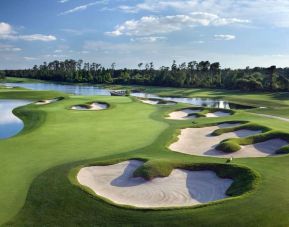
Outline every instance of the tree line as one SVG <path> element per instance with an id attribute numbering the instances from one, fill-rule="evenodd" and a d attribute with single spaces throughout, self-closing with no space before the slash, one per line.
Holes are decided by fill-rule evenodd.
<path id="1" fill-rule="evenodd" d="M 40 65 L 35 65 L 33 68 L 20 70 L 6 70 L 1 72 L 2 77 L 19 77 L 36 79 L 60 82 L 82 83 L 105 84 L 142 85 L 168 86 L 173 87 L 202 88 L 211 88 L 236 89 L 250 91 L 289 91 L 289 68 L 276 68 L 276 66 L 272 66 L 268 68 L 257 67 L 253 68 L 237 69 L 221 69 L 219 62 L 210 63 L 209 61 L 194 61 L 178 64 L 174 60 L 170 67 L 165 66 L 155 69 L 153 62 L 147 63 L 139 63 L 136 69 L 116 69 L 115 63 L 106 68 L 97 63 L 89 63 L 82 60 L 77 61 L 70 59 L 71 60 L 46 62 Z"/>

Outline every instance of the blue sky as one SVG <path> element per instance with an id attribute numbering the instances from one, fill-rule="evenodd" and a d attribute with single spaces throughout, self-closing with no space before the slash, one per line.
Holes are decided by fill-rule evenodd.
<path id="1" fill-rule="evenodd" d="M 97 62 L 109 67 L 115 61 L 117 68 L 126 67 L 135 68 L 139 62 L 154 62 L 155 66 L 170 65 L 174 59 L 179 63 L 195 60 L 219 61 L 222 67 L 242 68 L 248 66 L 269 66 L 274 64 L 281 67 L 289 66 L 289 0 L 169 0 L 139 0 L 97 0 L 2 0 L 0 4 L 0 68 L 27 68 L 44 61 L 61 60 L 68 58 Z"/>

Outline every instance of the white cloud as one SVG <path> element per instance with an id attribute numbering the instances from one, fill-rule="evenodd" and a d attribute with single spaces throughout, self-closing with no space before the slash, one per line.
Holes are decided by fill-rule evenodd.
<path id="1" fill-rule="evenodd" d="M 4 35 L 8 35 L 12 33 L 13 31 L 11 25 L 8 25 L 10 24 L 4 22 L 0 22 L 0 36 Z"/>
<path id="2" fill-rule="evenodd" d="M 184 15 L 162 16 L 145 16 L 138 20 L 129 20 L 120 25 L 116 26 L 115 31 L 105 33 L 111 36 L 119 36 L 123 35 L 134 36 L 149 36 L 157 34 L 163 34 L 181 30 L 186 28 L 198 26 L 222 26 L 232 24 L 240 24 L 249 23 L 249 20 L 244 20 L 236 18 L 222 18 L 217 15 L 203 12 L 196 12 Z"/>
<path id="3" fill-rule="evenodd" d="M 204 44 L 206 42 L 202 40 L 197 40 L 199 41 L 193 41 L 193 43 L 198 44 Z"/>
<path id="4" fill-rule="evenodd" d="M 22 51 L 22 49 L 17 47 L 15 47 L 11 45 L 0 45 L 0 52 L 17 52 Z"/>
<path id="5" fill-rule="evenodd" d="M 69 57 L 67 55 L 55 54 L 45 54 L 47 55 L 40 56 L 46 59 L 48 58 L 52 59 L 50 58 L 57 59 L 61 59 L 59 58 L 63 59 Z"/>
<path id="6" fill-rule="evenodd" d="M 58 39 L 55 36 L 51 35 L 36 34 L 26 35 L 20 35 L 15 32 L 10 24 L 3 22 L 1 22 L 0 25 L 0 39 L 5 40 L 15 40 L 34 41 L 41 41 L 45 42 L 54 41 Z"/>
<path id="7" fill-rule="evenodd" d="M 168 39 L 167 38 L 163 36 L 151 36 L 147 37 L 141 37 L 131 38 L 131 41 L 134 42 L 136 41 L 141 42 L 148 42 L 150 43 L 159 41 L 164 40 Z"/>
<path id="8" fill-rule="evenodd" d="M 60 30 L 62 31 L 69 34 L 78 36 L 83 35 L 89 33 L 94 33 L 98 30 L 94 29 L 84 29 L 82 28 L 78 29 L 64 28 Z"/>
<path id="9" fill-rule="evenodd" d="M 134 5 L 122 5 L 118 7 L 121 10 L 128 13 L 136 13 L 141 11 L 158 12 L 169 11 L 167 10 L 174 11 L 184 13 L 195 11 L 203 11 L 212 13 L 228 17 L 251 18 L 249 19 L 257 24 L 268 24 L 279 27 L 289 27 L 289 0 L 205 0 L 207 1 L 201 0 L 143 0 L 143 1 Z"/>
<path id="10" fill-rule="evenodd" d="M 30 57 L 24 57 L 23 56 L 24 60 L 31 61 L 36 60 L 38 58 Z"/>
<path id="11" fill-rule="evenodd" d="M 143 11 L 158 12 L 169 8 L 182 10 L 183 9 L 191 9 L 197 5 L 198 4 L 197 1 L 180 1 L 172 0 L 168 1 L 162 0 L 163 1 L 149 0 L 145 0 L 144 2 L 136 4 L 137 5 L 131 6 L 127 5 L 123 5 L 119 6 L 119 9 L 129 13 L 136 13 L 140 11 Z"/>
<path id="12" fill-rule="evenodd" d="M 34 34 L 32 35 L 24 35 L 16 36 L 16 39 L 18 39 L 26 41 L 41 41 L 45 42 L 54 41 L 58 38 L 54 37 L 56 36 L 50 35 Z"/>
<path id="13" fill-rule="evenodd" d="M 83 5 L 78 6 L 74 8 L 63 12 L 58 15 L 66 15 L 77 12 L 86 10 L 87 9 L 92 6 L 99 4 L 104 4 L 108 2 L 104 0 L 102 1 L 98 1 L 90 3 Z"/>
<path id="14" fill-rule="evenodd" d="M 217 34 L 215 35 L 214 36 L 215 40 L 223 40 L 228 41 L 236 39 L 236 36 L 235 35 L 223 34 Z"/>
<path id="15" fill-rule="evenodd" d="M 64 3 L 69 2 L 69 0 L 59 0 L 59 3 Z"/>

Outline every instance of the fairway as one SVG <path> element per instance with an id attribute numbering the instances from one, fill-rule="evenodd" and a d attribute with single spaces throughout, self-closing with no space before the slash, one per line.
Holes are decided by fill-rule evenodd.
<path id="1" fill-rule="evenodd" d="M 26 1 L 2 0 L 0 7 L 0 227 L 289 227 L 289 0 L 134 0 L 32 0 Z"/>
<path id="2" fill-rule="evenodd" d="M 143 103 L 136 98 L 130 97 L 98 96 L 75 96 L 63 94 L 58 92 L 34 91 L 19 88 L 15 89 L 0 89 L 0 98 L 5 99 L 28 99 L 34 102 L 61 97 L 65 98 L 54 102 L 38 105 L 34 103 L 15 109 L 14 113 L 24 121 L 25 127 L 21 133 L 14 137 L 0 141 L 1 153 L 0 163 L 2 168 L 0 176 L 1 183 L 0 192 L 0 216 L 1 224 L 9 226 L 71 226 L 76 224 L 80 226 L 107 225 L 136 225 L 140 224 L 153 226 L 166 225 L 179 225 L 228 226 L 234 225 L 243 226 L 270 226 L 274 225 L 285 226 L 289 224 L 289 218 L 287 214 L 289 199 L 287 195 L 289 188 L 288 173 L 289 175 L 288 155 L 258 158 L 238 158 L 227 164 L 227 159 L 183 154 L 169 150 L 169 145 L 176 141 L 181 129 L 211 127 L 216 135 L 225 133 L 226 138 L 234 138 L 233 133 L 227 135 L 227 131 L 247 130 L 242 132 L 245 138 L 268 134 L 286 135 L 289 130 L 289 122 L 259 116 L 244 110 L 234 110 L 228 115 L 221 115 L 217 117 L 205 117 L 209 113 L 215 113 L 215 109 L 206 108 L 196 111 L 188 111 L 184 113 L 199 114 L 194 118 L 188 118 L 181 110 L 191 108 L 188 104 L 164 105 L 151 105 Z M 108 165 L 120 163 L 130 159 L 138 159 L 146 163 L 135 173 L 149 179 L 169 176 L 174 169 L 181 168 L 189 170 L 213 170 L 220 176 L 233 179 L 234 183 L 227 193 L 229 197 L 222 200 L 184 208 L 170 209 L 151 209 L 146 211 L 129 206 L 117 205 L 80 186 L 76 179 L 76 175 L 81 168 L 87 166 Z M 88 105 L 95 102 L 108 104 L 108 108 L 100 111 L 86 111 L 72 110 L 71 106 Z M 180 112 L 182 120 L 166 118 Z M 226 123 L 226 127 L 214 127 Z"/>
<path id="3" fill-rule="evenodd" d="M 2 224 L 11 218 L 23 206 L 29 186 L 34 178 L 44 171 L 52 167 L 69 162 L 123 153 L 143 147 L 153 142 L 156 138 L 167 126 L 165 123 L 152 120 L 149 116 L 155 111 L 154 107 L 144 105 L 134 102 L 130 98 L 112 97 L 72 97 L 59 102 L 43 106 L 39 106 L 32 104 L 22 108 L 17 111 L 18 115 L 28 124 L 31 129 L 26 129 L 19 135 L 13 138 L 0 141 L 1 153 L 1 166 L 3 170 L 0 178 L 2 183 L 0 189 L 0 198 L 1 202 L 0 219 Z M 112 105 L 109 110 L 94 112 L 85 112 L 70 110 L 70 106 L 93 101 L 104 101 Z M 26 92 L 19 97 L 24 98 L 33 96 L 37 100 L 37 92 Z M 38 115 L 41 120 L 41 125 L 38 125 L 38 119 L 34 120 L 33 115 Z M 45 94 L 40 95 L 41 99 Z"/>

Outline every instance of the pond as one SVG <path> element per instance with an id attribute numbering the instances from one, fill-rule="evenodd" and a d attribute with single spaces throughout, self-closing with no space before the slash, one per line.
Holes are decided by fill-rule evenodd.
<path id="1" fill-rule="evenodd" d="M 25 100 L 0 100 L 0 139 L 5 139 L 13 136 L 17 134 L 23 129 L 24 125 L 22 121 L 12 113 L 13 109 L 14 109 L 21 106 L 23 106 L 28 104 L 32 102 Z"/>
<path id="2" fill-rule="evenodd" d="M 172 97 L 161 97 L 156 95 L 143 93 L 133 93 L 130 95 L 142 98 L 155 99 L 160 99 L 168 101 L 174 101 L 172 102 L 191 104 L 195 106 L 210 107 L 214 108 L 231 109 L 248 109 L 253 108 L 255 107 L 242 105 L 228 102 L 223 100 L 208 98 L 192 98 Z"/>
<path id="3" fill-rule="evenodd" d="M 6 86 L 13 87 L 21 87 L 33 90 L 52 90 L 59 91 L 70 94 L 79 95 L 85 95 L 89 96 L 96 95 L 110 95 L 109 91 L 106 89 L 100 88 L 95 86 L 83 85 L 71 85 L 52 83 L 5 83 Z"/>
<path id="4" fill-rule="evenodd" d="M 18 86 L 34 90 L 53 90 L 60 91 L 66 93 L 78 95 L 106 95 L 104 96 L 110 95 L 109 89 L 106 89 L 91 85 L 70 85 L 51 83 L 6 83 L 4 85 L 13 87 Z M 249 109 L 254 107 L 236 104 L 228 102 L 223 100 L 208 98 L 189 98 L 161 97 L 156 95 L 140 92 L 142 93 L 131 93 L 132 96 L 143 98 L 148 98 L 159 99 L 176 102 L 190 104 L 197 106 L 210 107 L 228 109 Z"/>

